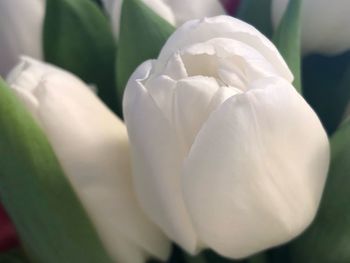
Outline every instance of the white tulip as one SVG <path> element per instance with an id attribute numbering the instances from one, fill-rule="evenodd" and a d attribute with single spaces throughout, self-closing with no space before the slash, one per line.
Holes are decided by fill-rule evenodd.
<path id="1" fill-rule="evenodd" d="M 330 54 L 332 55 L 343 52 L 350 49 L 350 29 L 349 24 L 350 0 L 336 0 L 332 1 L 326 0 L 302 0 L 302 46 L 304 54 L 315 52 Z M 272 0 L 272 18 L 274 26 L 277 27 L 279 24 L 288 4 L 289 0 Z"/>
<path id="2" fill-rule="evenodd" d="M 19 61 L 21 55 L 26 55 L 34 57 L 38 59 L 42 59 L 42 27 L 45 9 L 45 0 L 0 0 L 0 76 L 5 76 Z"/>
<path id="3" fill-rule="evenodd" d="M 149 7 L 168 22 L 174 26 L 178 26 L 191 19 L 207 17 L 225 14 L 224 7 L 220 4 L 219 0 L 193 0 L 189 1 L 185 0 L 141 0 Z M 118 37 L 119 33 L 120 21 L 122 4 L 123 0 L 102 0 L 107 11 L 112 19 L 112 25 L 116 36 Z"/>
<path id="4" fill-rule="evenodd" d="M 23 58 L 20 64 L 13 70 L 8 78 L 8 82 L 18 96 L 23 102 L 46 134 L 52 146 L 65 173 L 94 223 L 104 245 L 116 262 L 135 263 L 142 263 L 150 256 L 165 260 L 169 253 L 169 242 L 156 226 L 148 220 L 140 208 L 133 189 L 130 169 L 128 137 L 125 126 L 95 95 L 84 83 L 69 73 L 49 65 L 27 58 Z"/>
<path id="5" fill-rule="evenodd" d="M 151 60 L 140 65 L 128 82 L 124 97 L 123 107 L 130 140 L 134 182 L 140 202 L 145 211 L 168 236 L 190 253 L 195 253 L 205 248 L 210 248 L 222 255 L 233 258 L 241 258 L 290 240 L 302 232 L 314 218 L 324 186 L 329 162 L 329 146 L 327 136 L 317 116 L 290 83 L 293 77 L 286 64 L 272 43 L 253 27 L 232 17 L 220 16 L 187 22 L 172 35 L 163 48 L 157 60 Z"/>

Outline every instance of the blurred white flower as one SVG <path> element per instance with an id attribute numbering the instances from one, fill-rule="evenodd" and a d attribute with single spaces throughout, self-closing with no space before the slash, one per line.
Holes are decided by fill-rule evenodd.
<path id="1" fill-rule="evenodd" d="M 326 0 L 302 0 L 302 46 L 304 54 L 315 52 L 330 54 L 335 54 L 343 52 L 350 49 L 350 28 L 349 24 L 350 20 L 349 16 L 350 10 L 350 0 L 336 0 L 332 1 Z M 279 24 L 288 4 L 289 0 L 272 0 L 272 18 L 274 26 L 277 27 Z"/>
<path id="2" fill-rule="evenodd" d="M 183 0 L 142 0 L 143 2 L 160 16 L 174 26 L 178 26 L 191 19 L 215 16 L 218 15 L 225 14 L 224 9 L 219 0 L 189 0 L 191 1 Z M 122 5 L 123 0 L 102 0 L 104 4 L 105 8 L 110 15 L 112 19 L 112 25 L 116 36 L 118 37 L 119 33 L 121 11 Z"/>
<path id="3" fill-rule="evenodd" d="M 21 62 L 9 75 L 8 82 L 15 92 L 35 118 L 46 134 L 52 146 L 65 173 L 92 220 L 107 250 L 117 262 L 134 263 L 141 263 L 150 257 L 154 257 L 165 260 L 169 254 L 169 242 L 156 226 L 148 220 L 140 208 L 133 189 L 130 169 L 128 137 L 125 126 L 95 95 L 84 83 L 70 73 L 50 65 L 39 62 L 29 58 L 23 58 Z"/>
<path id="4" fill-rule="evenodd" d="M 38 59 L 42 59 L 42 27 L 45 9 L 45 0 L 0 0 L 0 76 L 6 76 L 9 71 L 18 63 L 21 55 L 27 55 Z"/>
<path id="5" fill-rule="evenodd" d="M 290 240 L 299 234 L 308 226 L 315 216 L 324 186 L 329 162 L 329 146 L 327 136 L 316 114 L 291 85 L 293 76 L 279 53 L 272 43 L 253 27 L 232 17 L 221 16 L 187 22 L 172 35 L 163 48 L 157 60 L 151 60 L 140 65 L 130 79 L 125 92 L 123 109 L 130 140 L 134 180 L 137 193 L 142 206 L 148 215 L 176 242 L 189 252 L 194 253 L 208 247 L 222 255 L 233 258 L 241 258 Z"/>

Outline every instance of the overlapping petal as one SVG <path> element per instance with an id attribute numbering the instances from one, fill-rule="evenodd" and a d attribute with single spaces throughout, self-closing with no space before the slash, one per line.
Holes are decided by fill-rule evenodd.
<path id="1" fill-rule="evenodd" d="M 256 252 L 288 241 L 303 231 L 313 218 L 319 203 L 326 177 L 329 160 L 328 140 L 319 120 L 312 110 L 288 82 L 275 78 L 268 78 L 256 82 L 250 91 L 229 98 L 213 113 L 198 134 L 184 165 L 182 180 L 186 204 L 201 242 L 228 257 L 237 258 L 245 257 Z"/>
<path id="2" fill-rule="evenodd" d="M 293 81 L 293 76 L 285 62 L 275 46 L 264 36 L 256 29 L 252 26 L 240 20 L 227 16 L 215 16 L 217 17 L 206 18 L 199 20 L 190 20 L 173 33 L 166 43 L 161 52 L 158 59 L 159 62 L 156 67 L 157 72 L 161 70 L 164 66 L 164 65 L 176 51 L 190 45 L 207 41 L 214 38 L 224 38 L 233 39 L 241 42 L 256 50 L 268 61 L 274 66 L 280 77 L 287 79 L 289 81 Z"/>
<path id="3" fill-rule="evenodd" d="M 178 176 L 183 159 L 182 155 L 184 150 L 181 146 L 174 128 L 162 112 L 143 85 L 142 81 L 148 77 L 152 66 L 152 61 L 148 61 L 140 66 L 131 77 L 127 86 L 124 97 L 123 107 L 130 140 L 134 142 L 131 146 L 131 150 L 133 166 L 133 174 L 137 193 L 141 204 L 145 211 L 165 232 L 170 237 L 177 242 L 181 244 L 189 251 L 194 252 L 196 249 L 196 237 L 185 207 L 181 191 L 181 183 Z"/>

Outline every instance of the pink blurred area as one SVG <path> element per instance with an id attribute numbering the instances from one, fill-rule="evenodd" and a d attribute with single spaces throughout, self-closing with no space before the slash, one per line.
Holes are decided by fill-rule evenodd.
<path id="1" fill-rule="evenodd" d="M 1 204 L 0 205 L 0 252 L 6 251 L 16 247 L 20 244 L 19 243 L 15 229 Z"/>
<path id="2" fill-rule="evenodd" d="M 221 0 L 221 1 L 228 13 L 228 14 L 233 15 L 235 14 L 238 8 L 240 1 L 241 0 Z"/>

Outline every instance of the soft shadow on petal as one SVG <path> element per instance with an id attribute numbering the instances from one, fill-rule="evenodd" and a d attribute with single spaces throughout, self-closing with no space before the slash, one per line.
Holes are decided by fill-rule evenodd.
<path id="1" fill-rule="evenodd" d="M 250 83 L 258 79 L 278 75 L 275 67 L 261 54 L 257 50 L 246 44 L 237 40 L 228 38 L 213 38 L 205 42 L 190 45 L 180 51 L 184 66 L 189 76 L 197 75 L 214 77 L 226 84 L 226 85 L 238 88 L 242 90 L 246 90 Z"/>
<path id="2" fill-rule="evenodd" d="M 183 48 L 196 43 L 204 42 L 213 38 L 230 38 L 245 43 L 258 51 L 263 56 L 274 66 L 280 77 L 284 78 L 290 82 L 293 80 L 293 76 L 284 60 L 270 40 L 269 40 L 256 29 L 250 25 L 240 20 L 227 16 L 218 16 L 216 17 L 206 18 L 199 20 L 194 20 L 187 22 L 182 26 L 178 28 L 168 40 L 161 51 L 155 71 L 157 72 L 161 71 L 164 66 L 174 53 Z"/>
<path id="3" fill-rule="evenodd" d="M 147 61 L 140 66 L 131 77 L 125 91 L 123 105 L 124 113 L 131 144 L 131 152 L 133 163 L 133 170 L 134 182 L 140 202 L 146 213 L 157 225 L 161 227 L 166 234 L 190 253 L 194 253 L 196 249 L 196 237 L 183 201 L 181 185 L 179 176 L 183 158 L 183 149 L 179 143 L 176 132 L 159 108 L 142 83 L 147 77 L 152 68 L 152 61 Z"/>
<path id="4" fill-rule="evenodd" d="M 324 186 L 329 160 L 329 147 L 327 137 L 317 116 L 290 84 L 279 78 L 269 78 L 255 82 L 251 91 L 227 99 L 211 116 L 199 133 L 185 162 L 182 180 L 182 185 L 187 206 L 200 241 L 224 256 L 235 258 L 242 258 L 259 251 L 288 241 L 302 232 L 312 220 L 316 212 Z"/>

